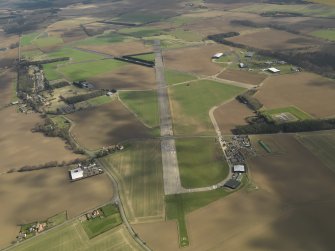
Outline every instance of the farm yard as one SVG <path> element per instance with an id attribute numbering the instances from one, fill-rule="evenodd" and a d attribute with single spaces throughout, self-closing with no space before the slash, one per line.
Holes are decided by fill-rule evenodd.
<path id="1" fill-rule="evenodd" d="M 243 88 L 233 86 L 209 80 L 201 80 L 187 84 L 173 86 L 169 88 L 173 120 L 174 126 L 174 130 L 177 135 L 214 135 L 214 128 L 209 116 L 209 111 L 213 106 L 218 105 L 230 99 L 232 99 L 244 90 Z"/>
<path id="2" fill-rule="evenodd" d="M 77 182 L 69 182 L 68 171 L 66 167 L 58 167 L 54 168 L 27 172 L 18 172 L 0 175 L 0 181 L 2 185 L 0 191 L 0 200 L 7 202 L 1 206 L 0 230 L 1 234 L 0 247 L 4 247 L 10 244 L 19 233 L 19 229 L 18 225 L 46 219 L 63 211 L 67 211 L 67 214 L 70 219 L 77 216 L 83 212 L 110 200 L 113 196 L 112 185 L 109 179 L 106 175 L 101 175 L 97 176 Z"/>
<path id="3" fill-rule="evenodd" d="M 131 113 L 118 101 L 113 102 L 86 110 L 80 111 L 66 116 L 75 124 L 71 133 L 77 142 L 84 147 L 91 150 L 95 150 L 103 147 L 117 144 L 130 139 L 146 138 L 151 136 L 151 131 L 147 128 Z"/>
<path id="4" fill-rule="evenodd" d="M 331 117 L 335 115 L 334 109 L 333 108 L 335 104 L 335 84 L 334 80 L 328 79 L 312 73 L 299 73 L 295 74 L 271 77 L 267 79 L 261 89 L 256 93 L 255 97 L 262 103 L 263 103 L 266 109 L 272 109 L 291 106 L 295 106 L 314 117 L 319 118 Z"/>
<path id="5" fill-rule="evenodd" d="M 24 243 L 12 249 L 15 251 L 43 251 L 47 247 L 53 247 L 53 250 L 57 250 L 61 249 L 67 251 L 76 251 L 101 250 L 122 250 L 126 251 L 139 250 L 143 250 L 137 244 L 129 235 L 129 234 L 123 225 L 117 228 L 104 233 L 100 235 L 93 239 L 89 239 L 78 221 L 74 222 L 66 225 L 62 228 L 55 229 L 46 234 L 26 243 Z"/>
<path id="6" fill-rule="evenodd" d="M 100 161 L 109 169 L 107 170 L 116 176 L 120 183 L 121 189 L 121 197 L 124 202 L 127 216 L 132 223 L 136 223 L 150 221 L 158 221 L 164 219 L 164 203 L 163 180 L 161 156 L 160 145 L 160 141 L 156 140 L 148 140 L 144 141 L 130 142 L 123 151 L 104 158 Z"/>

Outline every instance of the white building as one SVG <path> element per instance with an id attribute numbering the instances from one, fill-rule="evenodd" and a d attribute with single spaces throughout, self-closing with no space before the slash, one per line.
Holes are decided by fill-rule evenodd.
<path id="1" fill-rule="evenodd" d="M 269 70 L 267 71 L 270 71 L 272 73 L 278 73 L 281 71 L 279 69 L 272 67 L 267 69 Z"/>
<path id="2" fill-rule="evenodd" d="M 244 173 L 246 172 L 246 169 L 244 165 L 234 165 L 233 168 L 233 172 Z"/>
<path id="3" fill-rule="evenodd" d="M 223 56 L 223 53 L 217 53 L 211 57 L 214 59 L 218 59 Z"/>
<path id="4" fill-rule="evenodd" d="M 82 168 L 80 167 L 77 168 L 72 170 L 70 170 L 70 172 L 71 180 L 75 180 L 80 179 L 84 177 L 84 173 Z"/>

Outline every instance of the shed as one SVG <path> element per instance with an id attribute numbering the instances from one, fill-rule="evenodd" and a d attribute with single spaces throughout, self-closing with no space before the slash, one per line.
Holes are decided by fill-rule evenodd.
<path id="1" fill-rule="evenodd" d="M 241 173 L 245 173 L 246 171 L 246 170 L 245 166 L 240 164 L 241 165 L 234 165 L 233 168 L 233 172 Z"/>
<path id="2" fill-rule="evenodd" d="M 232 179 L 228 180 L 224 185 L 224 187 L 228 187 L 229 188 L 234 189 L 238 188 L 241 183 L 239 181 Z"/>
<path id="3" fill-rule="evenodd" d="M 82 168 L 80 167 L 77 168 L 72 170 L 70 170 L 70 174 L 71 180 L 75 180 L 80 179 L 84 177 L 84 172 Z"/>
<path id="4" fill-rule="evenodd" d="M 223 53 L 217 53 L 211 57 L 214 59 L 218 59 L 223 56 Z"/>
<path id="5" fill-rule="evenodd" d="M 272 67 L 267 69 L 269 70 L 267 71 L 270 71 L 272 73 L 278 73 L 281 71 L 279 69 Z"/>

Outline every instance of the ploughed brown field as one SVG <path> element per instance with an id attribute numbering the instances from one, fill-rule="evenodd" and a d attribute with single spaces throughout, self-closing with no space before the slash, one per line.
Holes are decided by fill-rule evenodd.
<path id="1" fill-rule="evenodd" d="M 332 251 L 335 244 L 333 236 L 333 228 L 335 220 L 332 216 L 335 209 L 335 175 L 327 168 L 291 135 L 273 135 L 271 136 L 259 136 L 252 139 L 254 145 L 259 154 L 248 161 L 252 184 L 244 189 L 187 215 L 187 223 L 190 246 L 182 250 L 259 250 L 279 250 L 313 251 L 318 250 Z M 177 250 L 178 246 L 174 241 L 164 242 L 165 236 L 155 235 L 155 239 L 149 236 L 155 234 L 152 224 L 141 225 L 138 231 L 147 240 L 147 244 L 154 250 Z M 259 138 L 275 150 L 273 154 L 269 154 L 256 145 Z M 161 226 L 154 229 L 167 229 L 169 226 Z M 170 227 L 171 233 L 174 228 Z"/>
<path id="2" fill-rule="evenodd" d="M 68 169 L 65 167 L 52 168 L 37 171 L 18 173 L 18 172 L 0 175 L 0 199 L 1 203 L 0 212 L 0 248 L 4 248 L 14 241 L 20 230 L 18 225 L 46 219 L 50 217 L 66 210 L 69 218 L 75 217 L 86 211 L 103 204 L 111 200 L 113 195 L 111 180 L 104 174 L 74 182 L 69 182 Z"/>
<path id="3" fill-rule="evenodd" d="M 141 53 L 152 52 L 153 50 L 151 46 L 144 45 L 144 43 L 139 41 L 129 41 L 131 42 L 126 42 L 114 43 L 107 45 L 83 45 L 77 46 L 80 48 L 92 50 L 100 52 L 109 54 L 115 56 L 121 56 Z"/>
<path id="4" fill-rule="evenodd" d="M 304 37 L 283 31 L 268 29 L 264 29 L 257 32 L 230 38 L 226 39 L 228 40 L 237 43 L 243 44 L 248 46 L 265 50 L 274 50 L 289 49 L 304 48 L 312 46 L 316 43 L 312 39 Z"/>
<path id="5" fill-rule="evenodd" d="M 0 172 L 4 172 L 11 169 L 16 169 L 26 165 L 37 165 L 52 161 L 66 161 L 81 157 L 81 155 L 77 155 L 66 149 L 65 142 L 59 138 L 53 137 L 46 137 L 41 133 L 32 133 L 31 130 L 37 122 L 42 122 L 42 119 L 36 114 L 24 114 L 16 112 L 16 107 L 12 107 L 0 110 L 0 115 L 1 119 L 0 124 L 1 131 L 0 138 L 0 149 L 1 147 L 0 156 L 1 161 L 0 168 Z"/>
<path id="6" fill-rule="evenodd" d="M 68 115 L 68 118 L 74 122 L 75 126 L 71 132 L 77 142 L 82 146 L 89 149 L 98 149 L 107 146 L 116 144 L 129 139 L 144 138 L 150 136 L 150 131 L 130 112 L 118 101 L 116 101 L 94 108 L 81 111 Z"/>
<path id="7" fill-rule="evenodd" d="M 11 99 L 14 94 L 14 83 L 16 80 L 17 73 L 13 70 L 5 70 L 4 72 L 0 73 L 0 108 L 10 103 Z"/>
<path id="8" fill-rule="evenodd" d="M 188 72 L 200 75 L 213 75 L 217 74 L 222 70 L 221 66 L 213 62 L 211 58 L 215 53 L 222 52 L 229 50 L 227 46 L 216 44 L 207 45 L 192 47 L 171 50 L 167 50 L 163 52 L 164 62 L 166 68 L 180 71 L 184 72 Z"/>
<path id="9" fill-rule="evenodd" d="M 322 118 L 335 115 L 335 81 L 330 79 L 324 78 L 318 75 L 310 73 L 299 73 L 295 74 L 284 75 L 272 77 L 267 79 L 261 89 L 256 93 L 255 97 L 259 99 L 262 104 L 268 109 L 291 106 L 294 105 L 315 117 Z"/>
<path id="10" fill-rule="evenodd" d="M 11 67 L 12 67 L 15 61 L 18 57 L 18 50 L 16 47 L 15 49 L 11 49 L 1 52 L 0 53 L 0 68 Z"/>
<path id="11" fill-rule="evenodd" d="M 241 70 L 227 69 L 217 76 L 220 78 L 238 82 L 254 85 L 257 85 L 263 82 L 268 76 L 265 74 L 261 74 L 249 72 L 250 71 Z"/>
<path id="12" fill-rule="evenodd" d="M 214 116 L 220 129 L 222 134 L 231 134 L 231 130 L 235 128 L 238 125 L 243 125 L 247 124 L 246 120 L 245 119 L 246 117 L 253 116 L 254 114 L 247 106 L 234 99 L 228 103 L 222 105 L 217 108 L 214 112 Z"/>
<path id="13" fill-rule="evenodd" d="M 130 89 L 142 90 L 145 89 L 152 89 L 156 87 L 155 76 L 155 72 L 153 68 L 144 67 L 139 65 L 128 64 L 111 72 L 94 77 L 90 79 L 99 89 L 109 89 L 114 88 L 119 90 Z"/>

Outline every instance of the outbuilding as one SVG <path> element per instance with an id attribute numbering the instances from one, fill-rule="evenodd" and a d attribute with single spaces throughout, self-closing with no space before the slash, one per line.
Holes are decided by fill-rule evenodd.
<path id="1" fill-rule="evenodd" d="M 234 165 L 233 168 L 233 172 L 240 173 L 245 173 L 246 171 L 246 170 L 245 166 L 240 164 L 241 165 Z"/>
<path id="2" fill-rule="evenodd" d="M 278 73 L 281 71 L 279 69 L 272 67 L 267 69 L 269 70 L 268 71 L 272 73 Z"/>
<path id="3" fill-rule="evenodd" d="M 70 170 L 70 176 L 71 180 L 75 180 L 80 179 L 84 177 L 84 172 L 82 168 L 80 167 L 77 168 L 72 170 Z"/>
<path id="4" fill-rule="evenodd" d="M 211 57 L 213 58 L 211 59 L 218 59 L 222 57 L 223 55 L 223 53 L 217 53 Z"/>

